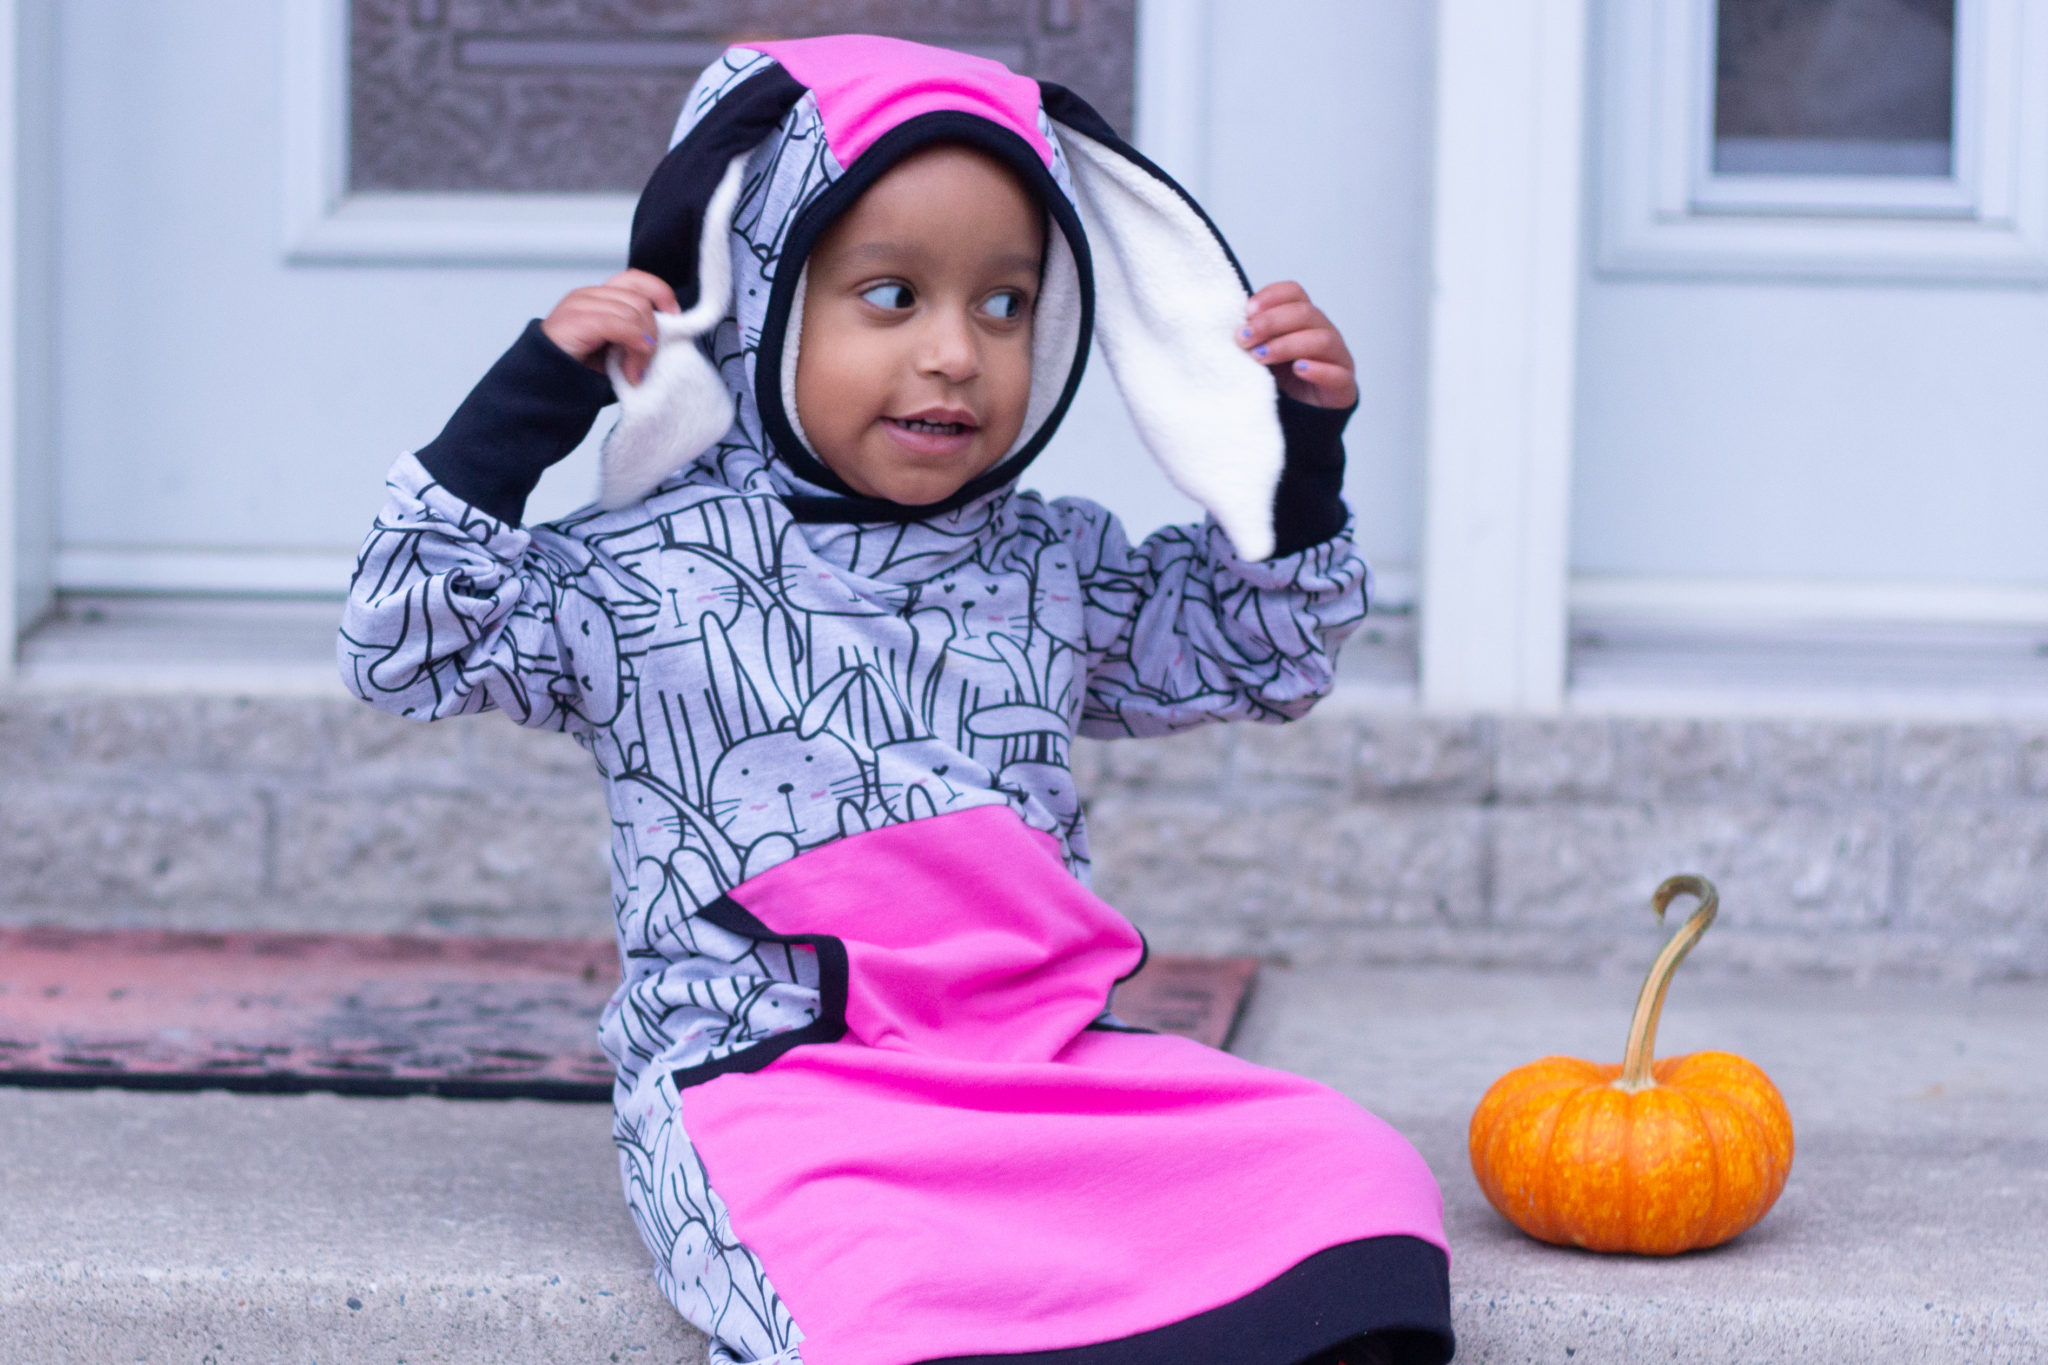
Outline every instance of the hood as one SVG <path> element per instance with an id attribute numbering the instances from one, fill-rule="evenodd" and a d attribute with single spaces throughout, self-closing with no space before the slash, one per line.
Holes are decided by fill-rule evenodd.
<path id="1" fill-rule="evenodd" d="M 1272 555 L 1272 508 L 1284 452 L 1272 377 L 1234 342 L 1250 289 L 1215 225 L 1171 178 L 1124 143 L 1087 103 L 1061 86 L 1020 76 L 989 60 L 892 38 L 851 35 L 733 47 L 703 73 L 687 100 L 669 152 L 652 175 L 634 215 L 629 263 L 667 281 L 685 310 L 658 316 L 658 351 L 638 386 L 612 367 L 622 411 L 602 456 L 600 504 L 621 508 L 680 474 L 781 497 L 801 523 L 850 524 L 949 522 L 1012 484 L 1052 437 L 1078 386 L 1093 345 L 1100 345 L 1142 441 L 1173 482 L 1210 512 L 1246 559 Z M 876 179 L 911 153 L 937 142 L 965 143 L 1005 163 L 1035 192 L 1048 217 L 1043 281 L 1034 316 L 1032 387 L 1024 426 L 1007 456 L 941 503 L 914 507 L 856 494 L 815 457 L 793 404 L 808 254 L 820 235 Z"/>

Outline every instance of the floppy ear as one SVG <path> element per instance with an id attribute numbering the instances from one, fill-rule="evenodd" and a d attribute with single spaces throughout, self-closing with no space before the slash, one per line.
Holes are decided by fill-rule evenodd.
<path id="1" fill-rule="evenodd" d="M 698 250 L 696 302 L 682 313 L 656 313 L 657 350 L 639 384 L 627 381 L 616 351 L 607 353 L 606 365 L 622 411 L 601 452 L 599 506 L 611 511 L 631 504 L 698 456 L 729 429 L 734 418 L 734 397 L 697 342 L 721 322 L 731 302 L 730 232 L 746 160 L 743 153 L 732 158 L 705 207 Z"/>
<path id="2" fill-rule="evenodd" d="M 622 412 L 601 453 L 599 505 L 609 510 L 629 505 L 692 461 L 732 426 L 734 397 L 698 344 L 727 315 L 731 292 L 731 229 L 746 159 L 803 95 L 804 89 L 779 66 L 762 58 L 751 73 L 730 86 L 669 150 L 651 176 L 634 212 L 628 264 L 667 281 L 680 301 L 695 298 L 683 314 L 657 314 L 657 350 L 640 385 L 628 384 L 613 357 L 607 364 Z"/>
<path id="3" fill-rule="evenodd" d="M 1285 454 L 1275 383 L 1263 365 L 1236 343 L 1250 291 L 1220 235 L 1177 185 L 1125 145 L 1083 103 L 1060 91 L 1101 137 L 1072 126 L 1050 108 L 1067 158 L 1092 252 L 1095 293 L 1094 331 L 1141 439 L 1173 484 L 1208 510 L 1246 560 L 1268 559 L 1275 552 L 1274 505 Z"/>

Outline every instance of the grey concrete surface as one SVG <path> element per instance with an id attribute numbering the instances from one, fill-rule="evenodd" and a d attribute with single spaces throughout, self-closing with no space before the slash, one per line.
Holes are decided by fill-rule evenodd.
<path id="1" fill-rule="evenodd" d="M 1397 1124 L 1427 1155 L 1445 1190 L 1463 1362 L 1805 1361 L 2026 1362 L 2048 1357 L 2048 986 L 2033 984 L 1958 986 L 1718 981 L 1681 972 L 1667 1005 L 1660 1056 L 1709 1046 L 1739 1051 L 1767 1068 L 1788 1098 L 1799 1148 L 1785 1196 L 1760 1225 L 1721 1249 L 1667 1259 L 1608 1257 L 1541 1246 L 1517 1234 L 1483 1203 L 1464 1155 L 1464 1123 L 1487 1083 L 1511 1067 L 1550 1051 L 1618 1061 L 1634 982 L 1612 976 L 1318 966 L 1264 973 L 1236 1050 L 1332 1083 Z M 209 1362 L 702 1361 L 702 1346 L 655 1294 L 619 1195 L 601 1106 L 0 1090 L 0 1358 L 10 1362 Z"/>
<path id="2" fill-rule="evenodd" d="M 1579 716 L 1547 721 L 1377 711 L 1349 684 L 1297 725 L 1215 727 L 1167 740 L 1076 746 L 1100 889 L 1166 949 L 1404 965 L 1595 967 L 1620 963 L 1653 928 L 1642 911 L 1650 889 L 1672 871 L 1698 871 L 1720 883 L 1724 914 L 1700 971 L 1862 980 L 2048 978 L 2048 723 Z M 589 758 L 564 736 L 523 731 L 495 716 L 420 725 L 377 713 L 352 699 L 8 692 L 0 701 L 0 922 L 577 935 L 608 933 L 607 816 Z"/>

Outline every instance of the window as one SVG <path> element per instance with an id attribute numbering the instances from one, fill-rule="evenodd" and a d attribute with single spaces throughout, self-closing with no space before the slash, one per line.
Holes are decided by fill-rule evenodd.
<path id="1" fill-rule="evenodd" d="M 1610 274 L 2048 280 L 2048 7 L 2022 0 L 1607 0 L 1601 32 L 1599 263 Z"/>

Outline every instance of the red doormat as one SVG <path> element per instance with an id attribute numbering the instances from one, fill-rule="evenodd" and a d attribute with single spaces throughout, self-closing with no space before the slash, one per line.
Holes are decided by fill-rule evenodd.
<path id="1" fill-rule="evenodd" d="M 233 1090 L 603 1101 L 610 1099 L 611 1067 L 594 1042 L 597 1015 L 618 982 L 617 952 L 609 941 L 33 929 L 0 929 L 0 1085 Z M 1159 957 L 1116 991 L 1112 1008 L 1128 1023 L 1226 1046 L 1256 973 L 1257 960 Z"/>

